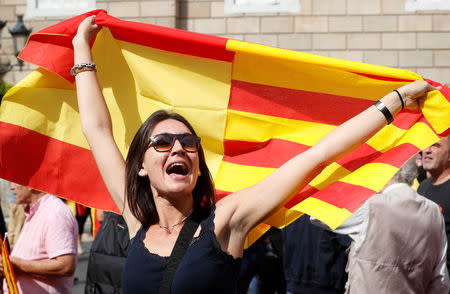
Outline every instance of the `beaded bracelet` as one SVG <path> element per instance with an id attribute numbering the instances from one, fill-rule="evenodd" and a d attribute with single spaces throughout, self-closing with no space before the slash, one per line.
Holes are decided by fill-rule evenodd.
<path id="1" fill-rule="evenodd" d="M 86 71 L 96 71 L 96 66 L 94 62 L 87 62 L 85 63 L 75 64 L 70 71 L 70 73 L 72 76 L 76 76 L 78 73 Z"/>

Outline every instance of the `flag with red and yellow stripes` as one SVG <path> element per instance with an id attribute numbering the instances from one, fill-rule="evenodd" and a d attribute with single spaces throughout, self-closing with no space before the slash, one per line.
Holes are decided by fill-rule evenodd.
<path id="1" fill-rule="evenodd" d="M 50 27 L 32 35 L 26 47 L 22 50 L 21 58 L 40 67 L 7 93 L 0 109 L 0 176 L 95 208 L 117 211 L 105 188 L 81 130 L 73 76 L 68 73 L 73 64 L 72 39 L 79 23 L 86 15 L 97 14 L 96 21 L 102 28 L 92 45 L 93 57 L 98 69 L 97 75 L 112 117 L 114 137 L 124 157 L 137 128 L 154 110 L 165 109 L 176 111 L 187 118 L 201 136 L 208 164 L 215 181 L 218 198 L 258 182 L 290 158 L 310 147 L 332 129 L 363 110 L 391 91 L 409 82 L 423 78 L 409 71 L 340 60 L 152 25 L 119 20 L 106 14 L 104 10 L 97 10 Z M 358 149 L 328 167 L 286 205 L 257 228 L 250 237 L 250 242 L 272 225 L 283 227 L 305 212 L 336 228 L 369 197 L 380 190 L 402 164 L 417 152 L 447 134 L 450 123 L 450 89 L 444 87 L 431 93 L 420 110 L 404 110 L 397 115 L 394 123 L 384 128 Z"/>
<path id="2" fill-rule="evenodd" d="M 5 237 L 1 242 L 1 254 L 3 270 L 3 274 L 9 293 L 14 294 L 19 294 L 18 288 L 16 283 L 16 279 L 14 273 L 10 259 L 9 254 L 7 242 L 7 236 L 5 233 Z"/>

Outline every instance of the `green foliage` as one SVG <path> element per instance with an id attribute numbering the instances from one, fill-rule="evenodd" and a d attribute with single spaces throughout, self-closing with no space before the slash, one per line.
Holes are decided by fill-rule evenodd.
<path id="1" fill-rule="evenodd" d="M 8 90 L 13 87 L 13 85 L 3 81 L 0 81 L 0 101 Z"/>

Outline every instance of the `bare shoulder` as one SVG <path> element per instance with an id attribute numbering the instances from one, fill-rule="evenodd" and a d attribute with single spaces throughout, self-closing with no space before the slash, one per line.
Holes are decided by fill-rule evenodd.
<path id="1" fill-rule="evenodd" d="M 215 216 L 215 225 L 217 228 L 219 224 L 227 225 L 228 226 L 235 212 L 237 204 L 237 197 L 238 197 L 237 193 L 233 193 L 221 199 L 216 203 Z"/>
<path id="2" fill-rule="evenodd" d="M 230 254 L 235 257 L 242 257 L 243 246 L 245 238 L 245 233 L 236 229 L 235 221 L 236 217 L 235 216 L 238 203 L 239 192 L 236 193 L 233 193 L 217 202 L 216 207 L 214 224 L 215 224 L 214 230 L 218 241 L 221 246 L 222 250 Z"/>
<path id="3" fill-rule="evenodd" d="M 217 202 L 216 206 L 215 221 L 215 231 L 223 230 L 227 232 L 227 234 L 246 234 L 242 228 L 242 223 L 241 219 L 239 215 L 239 211 L 243 204 L 240 200 L 244 190 L 242 190 L 231 194 Z"/>

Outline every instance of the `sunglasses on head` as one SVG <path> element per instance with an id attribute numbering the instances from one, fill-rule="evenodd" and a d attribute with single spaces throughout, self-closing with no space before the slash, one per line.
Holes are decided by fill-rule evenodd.
<path id="1" fill-rule="evenodd" d="M 188 152 L 196 152 L 199 150 L 201 138 L 190 133 L 180 134 L 176 134 L 164 133 L 162 134 L 158 134 L 150 137 L 150 147 L 153 147 L 156 151 L 161 152 L 165 152 L 170 151 L 175 143 L 175 139 L 179 141 L 183 149 Z"/>

